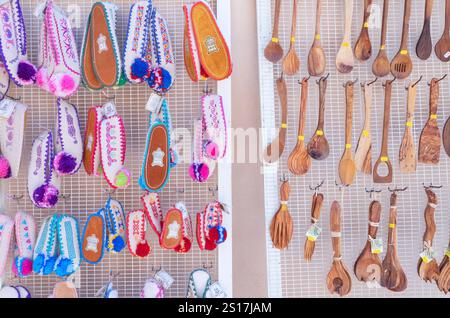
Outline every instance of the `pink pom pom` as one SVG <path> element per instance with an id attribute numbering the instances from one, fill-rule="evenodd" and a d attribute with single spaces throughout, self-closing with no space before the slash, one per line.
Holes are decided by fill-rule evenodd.
<path id="1" fill-rule="evenodd" d="M 36 82 L 38 86 L 44 89 L 47 89 L 49 80 L 47 72 L 45 68 L 41 68 L 37 73 L 36 78 Z"/>
<path id="2" fill-rule="evenodd" d="M 72 93 L 75 89 L 75 82 L 72 77 L 66 74 L 62 76 L 61 81 L 61 91 L 66 92 Z"/>
<path id="3" fill-rule="evenodd" d="M 5 157 L 1 156 L 0 157 L 0 178 L 2 179 L 6 179 L 11 177 L 11 169 L 10 165 L 8 161 Z"/>
<path id="4" fill-rule="evenodd" d="M 218 144 L 212 141 L 209 140 L 204 142 L 204 149 L 205 155 L 209 158 L 213 160 L 217 160 L 219 156 L 219 148 Z"/>
<path id="5" fill-rule="evenodd" d="M 31 274 L 33 265 L 33 263 L 31 259 L 25 259 L 22 264 L 22 273 L 20 273 L 24 276 L 27 276 Z"/>
<path id="6" fill-rule="evenodd" d="M 189 169 L 189 174 L 194 181 L 199 182 L 205 182 L 209 177 L 209 168 L 207 164 L 203 163 L 195 163 L 191 165 Z"/>

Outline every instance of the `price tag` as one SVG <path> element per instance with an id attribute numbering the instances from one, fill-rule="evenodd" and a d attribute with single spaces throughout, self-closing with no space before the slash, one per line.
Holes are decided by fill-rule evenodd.
<path id="1" fill-rule="evenodd" d="M 321 234 L 322 230 L 316 223 L 311 224 L 311 225 L 306 233 L 306 235 L 309 241 L 316 241 L 320 234 Z"/>
<path id="2" fill-rule="evenodd" d="M 105 116 L 107 117 L 111 117 L 116 115 L 117 113 L 116 108 L 113 102 L 107 102 L 103 107 L 103 111 Z"/>
<path id="3" fill-rule="evenodd" d="M 427 248 L 423 250 L 423 251 L 420 255 L 420 256 L 424 263 L 428 264 L 429 263 L 434 259 L 434 252 L 431 248 Z"/>
<path id="4" fill-rule="evenodd" d="M 212 284 L 211 284 L 209 288 L 206 293 L 206 298 L 227 298 L 227 295 L 224 290 L 219 283 L 220 282 L 216 282 Z"/>
<path id="5" fill-rule="evenodd" d="M 7 98 L 4 98 L 0 103 L 0 118 L 9 119 L 13 112 L 15 108 L 16 104 L 14 101 Z"/>
<path id="6" fill-rule="evenodd" d="M 157 281 L 161 283 L 161 284 L 165 290 L 169 289 L 174 282 L 174 280 L 166 271 L 162 270 L 161 270 L 157 272 L 154 277 Z"/>
<path id="7" fill-rule="evenodd" d="M 383 242 L 381 238 L 376 238 L 378 239 L 372 239 L 370 240 L 371 246 L 371 253 L 374 254 L 379 254 L 383 253 Z"/>
<path id="8" fill-rule="evenodd" d="M 149 98 L 145 107 L 145 109 L 155 114 L 158 114 L 160 111 L 162 105 L 163 97 L 157 94 L 153 93 L 152 93 Z"/>

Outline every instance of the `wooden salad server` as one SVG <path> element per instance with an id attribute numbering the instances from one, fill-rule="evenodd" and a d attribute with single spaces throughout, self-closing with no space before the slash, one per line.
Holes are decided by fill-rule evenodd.
<path id="1" fill-rule="evenodd" d="M 267 147 L 265 154 L 265 162 L 272 163 L 276 161 L 280 158 L 284 151 L 287 131 L 287 90 L 286 83 L 282 75 L 276 82 L 277 89 L 280 100 L 280 104 L 282 112 L 282 121 L 277 138 Z"/>
<path id="2" fill-rule="evenodd" d="M 372 53 L 372 47 L 368 31 L 369 27 L 370 8 L 372 4 L 372 0 L 364 0 L 364 7 L 363 22 L 359 37 L 355 45 L 354 52 L 355 57 L 360 61 L 366 61 L 371 57 Z"/>
<path id="3" fill-rule="evenodd" d="M 379 52 L 372 66 L 372 71 L 375 76 L 379 77 L 383 77 L 389 74 L 390 70 L 390 62 L 387 56 L 386 49 L 386 39 L 387 27 L 389 7 L 389 0 L 384 0 L 383 11 L 382 25 L 380 45 Z"/>
<path id="4" fill-rule="evenodd" d="M 326 59 L 324 51 L 321 44 L 320 24 L 321 10 L 321 4 L 322 0 L 317 0 L 317 2 L 315 32 L 314 40 L 309 52 L 308 59 L 308 71 L 311 76 L 320 76 L 324 73 L 326 65 Z"/>
<path id="5" fill-rule="evenodd" d="M 376 240 L 376 237 L 379 225 L 381 213 L 381 205 L 379 201 L 374 201 L 370 204 L 369 211 L 369 220 L 368 239 L 361 253 L 356 261 L 354 265 L 354 271 L 355 275 L 359 281 L 366 282 L 376 282 L 379 284 L 381 277 L 381 261 L 379 255 L 382 251 L 380 250 L 372 250 L 372 241 Z"/>
<path id="6" fill-rule="evenodd" d="M 407 287 L 407 278 L 398 259 L 397 232 L 397 196 L 395 192 L 391 194 L 390 203 L 389 228 L 388 231 L 388 243 L 386 255 L 382 263 L 381 286 L 395 292 L 399 292 L 404 291 Z"/>
<path id="7" fill-rule="evenodd" d="M 274 247 L 281 250 L 287 248 L 292 238 L 293 230 L 293 223 L 292 218 L 288 210 L 287 204 L 289 199 L 290 191 L 289 181 L 283 181 L 283 182 L 280 188 L 280 206 L 273 218 L 270 227 L 270 231 L 271 239 L 273 243 Z"/>
<path id="8" fill-rule="evenodd" d="M 399 52 L 397 54 L 394 58 L 391 63 L 391 72 L 393 76 L 399 79 L 404 79 L 408 77 L 412 71 L 413 67 L 412 61 L 408 49 L 409 24 L 411 12 L 411 0 L 405 0 L 404 5 L 404 16 L 403 25 L 402 38 Z"/>
<path id="9" fill-rule="evenodd" d="M 371 154 L 372 144 L 370 131 L 370 127 L 372 100 L 372 83 L 361 84 L 364 95 L 365 113 L 364 125 L 360 135 L 357 147 L 355 153 L 355 163 L 357 171 L 370 175 L 372 172 L 372 163 Z"/>
<path id="10" fill-rule="evenodd" d="M 295 147 L 291 153 L 288 159 L 288 167 L 291 172 L 296 175 L 302 175 L 308 172 L 311 165 L 311 159 L 306 148 L 304 140 L 304 132 L 306 113 L 308 94 L 308 78 L 304 78 L 301 82 L 301 97 L 299 117 L 299 123 L 298 130 L 297 143 Z"/>
<path id="11" fill-rule="evenodd" d="M 390 81 L 386 81 L 384 85 L 385 89 L 384 115 L 383 126 L 383 131 L 381 151 L 380 155 L 374 166 L 373 177 L 373 183 L 391 183 L 393 176 L 393 169 L 392 164 L 389 158 L 388 149 L 388 142 L 390 119 L 390 115 L 392 88 L 392 83 L 396 80 L 394 79 Z M 387 171 L 383 171 L 384 173 L 380 173 L 380 170 L 383 165 Z"/>
<path id="12" fill-rule="evenodd" d="M 311 227 L 316 226 L 319 220 L 321 212 L 321 209 L 323 205 L 324 198 L 323 194 L 319 193 L 315 193 L 313 196 L 312 204 L 311 209 Z M 304 259 L 307 261 L 311 261 L 315 249 L 315 245 L 317 237 L 315 236 L 311 236 L 307 235 L 307 236 L 304 248 Z"/>
<path id="13" fill-rule="evenodd" d="M 319 110 L 318 123 L 317 128 L 314 135 L 309 142 L 307 146 L 308 153 L 310 157 L 316 160 L 325 160 L 329 155 L 330 149 L 329 144 L 325 135 L 324 129 L 325 113 L 325 101 L 327 85 L 327 77 L 321 77 L 318 83 L 319 87 Z"/>
<path id="14" fill-rule="evenodd" d="M 410 83 L 407 89 L 408 94 L 407 97 L 407 109 L 406 118 L 405 129 L 399 152 L 399 161 L 400 171 L 403 173 L 412 173 L 416 171 L 417 162 L 415 145 L 412 127 L 413 127 L 413 117 L 415 108 L 416 96 L 416 89 L 419 81 L 414 83 Z"/>
<path id="15" fill-rule="evenodd" d="M 286 56 L 284 57 L 282 66 L 284 72 L 288 75 L 296 75 L 300 68 L 300 62 L 299 58 L 295 49 L 296 36 L 297 20 L 297 0 L 293 0 L 292 18 L 292 22 L 290 42 L 290 47 L 288 52 Z"/>
<path id="16" fill-rule="evenodd" d="M 424 216 L 426 225 L 426 229 L 423 237 L 424 253 L 428 251 L 427 255 L 421 255 L 419 259 L 417 267 L 419 277 L 426 282 L 437 282 L 439 277 L 439 267 L 436 259 L 430 255 L 432 250 L 432 245 L 436 230 L 436 225 L 434 216 L 437 205 L 437 195 L 429 188 L 425 188 L 426 193 L 428 202 L 424 212 Z"/>
<path id="17" fill-rule="evenodd" d="M 433 5 L 434 0 L 426 0 L 425 7 L 424 23 L 423 25 L 422 32 L 416 46 L 416 53 L 419 58 L 423 60 L 427 60 L 430 56 L 432 51 L 433 46 L 431 37 L 430 26 L 430 22 L 432 13 Z"/>
<path id="18" fill-rule="evenodd" d="M 283 55 L 283 50 L 279 42 L 279 23 L 281 4 L 281 0 L 275 0 L 275 11 L 273 28 L 272 37 L 270 41 L 267 45 L 264 51 L 264 55 L 267 60 L 273 63 L 276 63 L 282 59 Z"/>
<path id="19" fill-rule="evenodd" d="M 450 28 L 450 0 L 446 0 L 445 11 L 445 25 L 443 33 L 441 38 L 436 44 L 435 49 L 435 53 L 436 55 L 441 61 L 446 62 L 450 61 L 450 32 L 449 34 Z"/>
<path id="20" fill-rule="evenodd" d="M 345 0 L 345 12 L 344 35 L 343 40 L 341 44 L 340 48 L 336 57 L 336 66 L 337 70 L 341 73 L 349 73 L 353 70 L 354 64 L 354 57 L 350 42 L 351 34 L 351 26 L 353 11 L 353 0 Z"/>
<path id="21" fill-rule="evenodd" d="M 439 82 L 441 79 L 432 78 L 430 86 L 429 113 L 429 117 L 425 126 L 422 131 L 420 138 L 419 144 L 419 148 L 418 161 L 425 164 L 438 164 L 440 159 L 441 138 L 437 120 L 437 114 L 439 98 Z"/>
<path id="22" fill-rule="evenodd" d="M 447 155 L 450 157 L 450 116 L 449 116 L 446 121 L 443 131 L 442 136 L 444 149 Z"/>
<path id="23" fill-rule="evenodd" d="M 440 265 L 440 273 L 439 278 L 437 283 L 439 290 L 445 293 L 446 295 L 450 290 L 450 241 L 445 253 L 444 257 Z"/>
<path id="24" fill-rule="evenodd" d="M 342 296 L 348 295 L 351 290 L 351 278 L 349 273 L 346 267 L 342 261 L 341 248 L 341 208 L 338 202 L 334 201 L 332 204 L 330 214 L 330 222 L 331 236 L 333 251 L 333 260 L 331 268 L 327 276 L 327 280 L 326 281 L 328 290 L 332 293 L 336 293 Z"/>
<path id="25" fill-rule="evenodd" d="M 355 178 L 356 172 L 356 167 L 351 150 L 352 148 L 351 142 L 352 138 L 352 134 L 353 106 L 353 94 L 354 82 L 349 81 L 345 84 L 346 102 L 346 113 L 345 136 L 345 149 L 340 161 L 338 170 L 340 179 L 342 184 L 349 185 L 353 183 Z"/>

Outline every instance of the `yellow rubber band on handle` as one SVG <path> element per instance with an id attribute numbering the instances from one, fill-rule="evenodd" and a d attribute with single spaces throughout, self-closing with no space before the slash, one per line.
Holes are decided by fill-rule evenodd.
<path id="1" fill-rule="evenodd" d="M 318 239 L 312 236 L 309 236 L 307 237 L 308 241 L 314 242 Z"/>
<path id="2" fill-rule="evenodd" d="M 396 224 L 390 223 L 389 226 L 389 228 L 394 229 L 396 226 Z"/>
<path id="3" fill-rule="evenodd" d="M 450 258 L 450 249 L 447 249 L 445 255 Z"/>
<path id="4" fill-rule="evenodd" d="M 351 149 L 352 147 L 352 145 L 350 144 L 346 144 L 345 147 L 347 149 Z"/>
<path id="5" fill-rule="evenodd" d="M 278 43 L 279 42 L 279 38 L 275 38 L 275 37 L 270 40 L 274 43 Z"/>
<path id="6" fill-rule="evenodd" d="M 387 47 L 383 44 L 382 46 L 381 44 L 380 50 L 385 50 L 386 48 Z"/>
<path id="7" fill-rule="evenodd" d="M 384 156 L 380 158 L 381 162 L 388 162 L 389 160 L 390 159 L 386 156 Z"/>
<path id="8" fill-rule="evenodd" d="M 370 134 L 368 130 L 363 130 L 362 133 L 364 137 L 369 137 L 369 133 Z"/>
<path id="9" fill-rule="evenodd" d="M 402 55 L 407 55 L 408 54 L 408 50 L 401 50 L 400 53 Z"/>
<path id="10" fill-rule="evenodd" d="M 299 137 L 298 135 L 298 140 L 303 141 L 305 140 L 305 136 L 301 135 Z"/>
<path id="11" fill-rule="evenodd" d="M 325 133 L 321 130 L 317 130 L 316 133 L 317 136 L 323 136 L 324 134 Z"/>
<path id="12" fill-rule="evenodd" d="M 367 22 L 365 22 L 363 26 L 365 28 L 369 28 L 369 23 Z"/>
<path id="13" fill-rule="evenodd" d="M 296 40 L 296 37 L 295 36 L 291 37 L 291 40 L 290 40 L 293 44 Z"/>
<path id="14" fill-rule="evenodd" d="M 316 40 L 320 40 L 321 39 L 321 35 L 320 34 L 316 34 L 315 37 Z"/>
<path id="15" fill-rule="evenodd" d="M 406 121 L 406 126 L 409 127 L 413 127 L 413 122 L 409 121 L 407 123 Z"/>
<path id="16" fill-rule="evenodd" d="M 288 127 L 289 126 L 285 123 L 282 123 L 281 126 L 282 129 L 287 129 Z"/>
<path id="17" fill-rule="evenodd" d="M 439 117 L 435 114 L 431 114 L 433 115 L 430 115 L 430 119 L 435 120 Z"/>
<path id="18" fill-rule="evenodd" d="M 350 43 L 348 42 L 343 42 L 341 46 L 346 47 L 350 47 Z"/>

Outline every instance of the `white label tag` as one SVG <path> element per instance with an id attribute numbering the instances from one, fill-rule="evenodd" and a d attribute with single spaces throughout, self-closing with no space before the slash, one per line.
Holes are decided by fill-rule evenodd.
<path id="1" fill-rule="evenodd" d="M 434 251 L 432 249 L 426 248 L 426 250 L 425 248 L 421 254 L 420 252 L 420 256 L 424 263 L 428 264 L 429 263 L 434 259 Z"/>
<path id="2" fill-rule="evenodd" d="M 0 103 L 0 117 L 5 119 L 9 119 L 12 114 L 14 110 L 16 105 L 14 101 L 7 98 L 4 98 Z"/>
<path id="3" fill-rule="evenodd" d="M 145 109 L 155 114 L 158 114 L 160 111 L 162 104 L 163 99 L 162 96 L 158 95 L 159 94 L 152 93 L 149 98 L 146 105 Z"/>
<path id="4" fill-rule="evenodd" d="M 376 238 L 378 239 L 372 239 L 370 240 L 371 246 L 371 253 L 374 254 L 379 254 L 383 253 L 383 242 L 381 238 Z"/>
<path id="5" fill-rule="evenodd" d="M 116 108 L 113 102 L 108 102 L 103 106 L 103 110 L 105 117 L 109 117 L 108 118 L 116 115 L 117 113 Z"/>
<path id="6" fill-rule="evenodd" d="M 206 298 L 227 298 L 227 295 L 224 290 L 219 283 L 220 282 L 216 282 L 212 284 L 211 284 L 209 288 L 206 293 Z"/>
<path id="7" fill-rule="evenodd" d="M 446 58 L 450 57 L 450 51 L 447 51 L 444 55 L 445 59 Z"/>
<path id="8" fill-rule="evenodd" d="M 321 234 L 322 230 L 316 223 L 312 223 L 310 227 L 306 233 L 308 240 L 313 242 L 316 241 L 320 234 Z"/>
<path id="9" fill-rule="evenodd" d="M 162 270 L 160 270 L 155 274 L 154 278 L 159 281 L 165 290 L 169 289 L 174 282 L 174 280 L 166 271 Z"/>

